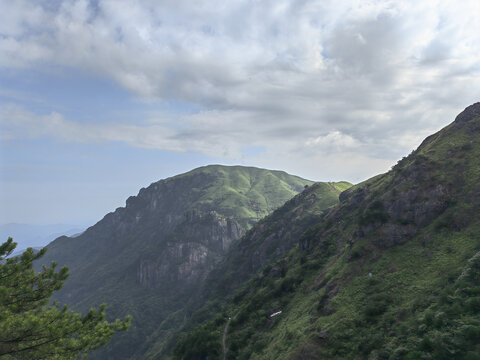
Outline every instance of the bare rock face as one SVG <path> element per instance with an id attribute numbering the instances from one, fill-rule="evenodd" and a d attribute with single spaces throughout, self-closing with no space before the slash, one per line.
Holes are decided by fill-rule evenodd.
<path id="1" fill-rule="evenodd" d="M 455 122 L 458 123 L 462 123 L 467 122 L 478 117 L 480 117 L 480 101 L 469 106 L 462 112 L 456 117 Z"/>
<path id="2" fill-rule="evenodd" d="M 137 271 L 138 282 L 143 286 L 150 288 L 158 286 L 170 286 L 181 283 L 186 284 L 194 284 L 203 280 L 216 263 L 219 257 L 224 255 L 232 242 L 242 236 L 246 232 L 234 220 L 221 215 L 213 211 L 203 214 L 194 210 L 185 214 L 185 219 L 177 227 L 169 237 L 164 250 L 158 253 L 156 257 L 145 257 L 140 260 Z"/>
<path id="3" fill-rule="evenodd" d="M 358 228 L 355 232 L 353 241 L 357 238 L 362 238 L 376 231 L 377 233 L 375 244 L 382 248 L 388 248 L 397 245 L 401 245 L 410 239 L 416 234 L 418 229 L 428 225 L 444 212 L 448 207 L 450 200 L 450 193 L 447 187 L 441 184 L 437 184 L 427 188 L 410 187 L 400 191 L 395 191 L 395 195 L 388 197 L 388 199 L 378 202 L 378 208 L 372 217 L 372 220 L 359 224 Z M 369 212 L 369 210 L 368 205 L 364 214 Z M 404 182 L 397 187 L 401 188 Z M 352 197 L 353 202 L 356 197 Z"/>
<path id="4" fill-rule="evenodd" d="M 156 260 L 141 259 L 138 270 L 138 280 L 141 285 L 150 288 L 164 284 L 171 283 L 177 280 L 181 280 L 185 282 L 192 282 L 200 280 L 203 274 L 202 267 L 206 264 L 210 254 L 209 249 L 200 244 L 192 243 L 185 243 L 167 248 L 162 257 Z"/>

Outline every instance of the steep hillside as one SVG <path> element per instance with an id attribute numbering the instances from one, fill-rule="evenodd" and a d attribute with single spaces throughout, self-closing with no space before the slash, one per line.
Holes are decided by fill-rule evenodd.
<path id="1" fill-rule="evenodd" d="M 269 216 L 263 219 L 237 243 L 232 248 L 226 255 L 224 259 L 210 274 L 205 286 L 209 290 L 215 289 L 219 297 L 230 292 L 262 268 L 278 258 L 296 245 L 298 239 L 305 229 L 319 221 L 325 209 L 337 203 L 336 201 L 341 192 L 349 188 L 351 184 L 344 182 L 338 183 L 316 183 L 305 190 Z M 211 297 L 211 294 L 204 296 Z"/>
<path id="2" fill-rule="evenodd" d="M 224 359 L 229 359 L 480 359 L 480 149 L 480 102 L 465 109 L 452 124 L 426 139 L 417 150 L 402 160 L 387 173 L 373 178 L 342 193 L 340 204 L 332 209 L 313 226 L 292 230 L 295 225 L 287 221 L 283 222 L 283 229 L 303 234 L 297 238 L 298 246 L 264 268 L 236 291 L 229 301 L 215 306 L 205 305 L 184 329 L 189 331 L 178 337 L 173 359 Z M 200 322 L 202 313 L 210 315 L 210 320 L 190 331 L 192 326 Z M 242 241 L 249 242 L 247 235 L 235 246 L 242 248 Z"/>
<path id="3" fill-rule="evenodd" d="M 167 332 L 182 323 L 185 315 L 184 308 L 187 301 L 192 298 L 211 269 L 226 253 L 233 241 L 239 238 L 257 221 L 277 208 L 313 182 L 281 172 L 242 167 L 208 166 L 190 172 L 154 183 L 126 201 L 126 207 L 118 209 L 75 238 L 61 237 L 50 244 L 42 262 L 47 263 L 54 260 L 69 267 L 71 275 L 56 299 L 82 311 L 104 302 L 108 304 L 107 313 L 114 318 L 130 313 L 133 318 L 131 329 L 113 340 L 111 344 L 92 357 L 102 359 L 142 359 L 153 331 L 161 324 Z M 338 191 L 330 186 L 321 197 L 325 197 L 325 208 L 338 202 Z"/>
<path id="4" fill-rule="evenodd" d="M 270 215 L 260 221 L 238 242 L 234 243 L 221 261 L 213 269 L 202 284 L 199 295 L 191 298 L 185 305 L 184 313 L 189 317 L 194 312 L 194 318 L 190 319 L 189 325 L 200 322 L 218 311 L 218 307 L 228 298 L 237 287 L 248 279 L 265 265 L 280 257 L 297 244 L 302 229 L 318 222 L 325 210 L 337 203 L 339 194 L 352 185 L 343 181 L 338 183 L 316 183 L 308 187 Z M 149 343 L 148 358 L 156 358 L 162 354 L 168 353 L 173 345 L 168 334 L 172 329 L 161 324 L 151 337 Z M 194 311 L 206 304 L 202 311 Z M 289 224 L 288 229 L 284 224 Z"/>

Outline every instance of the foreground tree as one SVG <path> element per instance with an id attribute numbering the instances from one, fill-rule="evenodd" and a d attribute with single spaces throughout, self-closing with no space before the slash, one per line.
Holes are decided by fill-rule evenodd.
<path id="1" fill-rule="evenodd" d="M 30 247 L 21 256 L 8 258 L 17 245 L 10 237 L 7 242 L 0 245 L 0 360 L 21 359 L 37 360 L 41 359 L 56 360 L 85 358 L 88 351 L 99 347 L 107 343 L 116 331 L 126 330 L 131 322 L 129 317 L 122 321 L 118 320 L 112 323 L 105 321 L 105 304 L 96 309 L 92 309 L 85 315 L 71 311 L 65 306 L 61 306 L 57 303 L 52 306 L 48 306 L 52 293 L 61 288 L 68 275 L 68 269 L 64 267 L 56 272 L 56 264 L 52 263 L 51 267 L 43 266 L 43 271 L 37 273 L 33 268 L 33 262 L 42 256 L 47 250 L 43 249 L 36 253 Z"/>

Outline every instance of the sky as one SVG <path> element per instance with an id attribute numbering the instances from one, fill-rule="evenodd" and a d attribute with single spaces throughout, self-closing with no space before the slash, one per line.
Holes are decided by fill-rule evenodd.
<path id="1" fill-rule="evenodd" d="M 126 198 L 153 182 L 208 164 L 243 165 L 282 170 L 316 181 L 345 180 L 356 183 L 385 171 L 418 146 L 423 138 L 447 125 L 467 106 L 480 100 L 480 2 L 476 0 L 372 1 L 366 0 L 176 1 L 78 0 L 0 0 L 0 223 L 10 223 L 90 225 L 126 202 Z"/>

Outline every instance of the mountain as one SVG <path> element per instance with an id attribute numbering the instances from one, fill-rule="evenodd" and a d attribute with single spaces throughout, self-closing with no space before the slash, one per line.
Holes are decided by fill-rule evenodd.
<path id="1" fill-rule="evenodd" d="M 229 286 L 231 273 L 212 271 L 204 284 L 206 299 L 200 309 L 196 309 L 180 334 L 176 334 L 167 349 L 158 352 L 158 359 L 170 351 L 172 359 L 372 359 L 480 359 L 480 143 L 480 103 L 476 103 L 459 114 L 453 123 L 423 141 L 416 151 L 401 160 L 389 171 L 350 188 L 340 195 L 340 203 L 323 214 L 314 224 L 293 222 L 287 204 L 275 212 L 287 211 L 287 218 L 279 217 L 271 230 L 264 226 L 275 213 L 258 224 L 236 243 L 228 255 L 230 264 L 244 257 L 243 250 L 279 234 L 291 232 L 298 245 L 259 270 L 245 282 Z M 308 197 L 298 197 L 298 207 L 307 206 Z M 220 269 L 229 269 L 229 264 L 219 263 Z M 222 294 L 222 299 L 214 301 L 216 294 Z"/>
<path id="2" fill-rule="evenodd" d="M 71 236 L 79 233 L 84 230 L 78 226 L 66 224 L 59 224 L 39 225 L 25 224 L 9 223 L 0 225 L 0 238 L 5 241 L 11 236 L 17 244 L 17 250 L 15 253 L 23 252 L 27 247 L 41 248 L 60 236 L 64 235 Z"/>
<path id="3" fill-rule="evenodd" d="M 341 192 L 351 187 L 346 181 L 336 183 L 316 183 L 306 189 L 277 210 L 257 223 L 252 230 L 245 235 L 240 242 L 235 243 L 219 265 L 215 267 L 209 275 L 209 282 L 215 286 L 206 285 L 206 290 L 218 290 L 218 297 L 230 292 L 262 268 L 278 258 L 297 244 L 299 238 L 305 229 L 319 221 L 325 210 L 331 207 L 331 203 L 336 203 Z"/>
<path id="4" fill-rule="evenodd" d="M 132 326 L 128 332 L 117 337 L 104 349 L 93 354 L 93 359 L 142 359 L 152 343 L 165 339 L 189 317 L 184 305 L 195 299 L 205 278 L 214 267 L 228 252 L 232 244 L 243 235 L 258 221 L 282 205 L 305 188 L 317 186 L 312 182 L 283 172 L 238 166 L 230 167 L 214 165 L 196 169 L 190 172 L 156 182 L 127 199 L 125 207 L 119 208 L 75 238 L 61 237 L 49 244 L 47 253 L 41 263 L 48 263 L 53 260 L 70 268 L 70 277 L 55 299 L 82 312 L 103 302 L 107 302 L 107 314 L 114 318 L 129 314 L 133 316 Z M 338 203 L 339 188 L 348 187 L 348 183 L 328 183 L 315 193 L 322 205 L 314 209 L 318 212 Z"/>
<path id="5" fill-rule="evenodd" d="M 247 280 L 266 264 L 280 257 L 295 246 L 303 228 L 318 222 L 325 210 L 338 203 L 338 198 L 340 193 L 352 185 L 346 182 L 336 183 L 316 183 L 308 187 L 270 215 L 257 222 L 242 238 L 239 242 L 233 243 L 229 250 L 208 274 L 202 283 L 197 295 L 184 303 L 184 313 L 188 316 L 194 315 L 193 321 L 199 322 L 218 310 L 217 308 L 225 297 L 241 284 Z M 168 334 L 163 327 L 159 326 L 145 346 L 150 347 L 146 353 L 146 358 L 155 359 L 170 350 L 172 346 L 170 332 L 180 329 L 168 328 Z M 206 302 L 209 308 L 207 312 L 197 311 Z"/>

